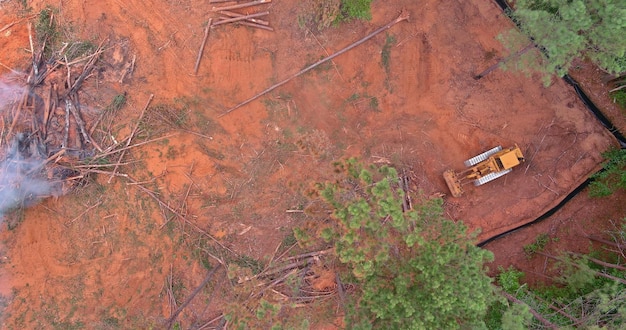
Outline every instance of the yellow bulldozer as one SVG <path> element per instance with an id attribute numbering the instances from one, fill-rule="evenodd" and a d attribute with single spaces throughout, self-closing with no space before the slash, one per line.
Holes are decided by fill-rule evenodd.
<path id="1" fill-rule="evenodd" d="M 466 170 L 459 172 L 452 170 L 446 170 L 443 175 L 449 189 L 454 197 L 460 197 L 463 193 L 462 186 L 473 181 L 475 186 L 479 186 L 496 179 L 512 171 L 512 168 L 518 165 L 524 161 L 524 156 L 516 143 L 515 146 L 503 149 L 500 145 L 465 161 Z"/>

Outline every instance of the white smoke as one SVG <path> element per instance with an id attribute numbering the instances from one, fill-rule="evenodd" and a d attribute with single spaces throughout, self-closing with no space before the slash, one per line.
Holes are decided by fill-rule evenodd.
<path id="1" fill-rule="evenodd" d="M 57 190 L 54 184 L 48 181 L 43 173 L 44 163 L 45 159 L 42 156 L 41 150 L 38 150 L 37 143 L 24 133 L 18 133 L 6 150 L 6 154 L 0 164 L 0 220 L 7 213 L 17 208 L 21 208 L 29 206 L 43 198 L 55 194 Z"/>
<path id="2" fill-rule="evenodd" d="M 54 184 L 48 181 L 44 171 L 46 155 L 45 146 L 33 136 L 25 132 L 15 132 L 14 136 L 10 137 L 11 141 L 7 144 L 2 140 L 0 144 L 0 219 L 4 218 L 7 213 L 15 209 L 29 206 L 45 197 L 55 193 L 56 189 Z M 0 78 L 0 116 L 4 117 L 6 127 L 12 124 L 7 115 L 11 107 L 22 94 L 26 91 L 26 87 L 11 83 Z"/>
<path id="3" fill-rule="evenodd" d="M 0 114 L 4 112 L 5 108 L 9 106 L 10 104 L 14 103 L 21 92 L 25 91 L 25 87 L 14 83 L 10 82 L 10 76 L 6 76 L 4 77 L 0 77 Z"/>

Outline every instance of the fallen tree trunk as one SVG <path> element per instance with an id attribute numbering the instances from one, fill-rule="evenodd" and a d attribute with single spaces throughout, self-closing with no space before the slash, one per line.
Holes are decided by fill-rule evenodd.
<path id="1" fill-rule="evenodd" d="M 403 11 L 396 19 L 359 40 L 337 52 L 318 61 L 310 65 L 286 79 L 270 87 L 248 99 L 240 103 L 229 109 L 217 117 L 222 117 L 247 104 L 283 85 L 295 78 L 336 57 L 352 49 L 391 27 L 400 22 L 409 19 L 409 14 Z"/>

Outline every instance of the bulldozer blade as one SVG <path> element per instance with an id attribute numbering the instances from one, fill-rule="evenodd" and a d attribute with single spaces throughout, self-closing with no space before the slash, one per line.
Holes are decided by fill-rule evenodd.
<path id="1" fill-rule="evenodd" d="M 463 192 L 461 186 L 461 184 L 457 177 L 457 174 L 452 170 L 446 170 L 443 174 L 444 179 L 453 197 L 459 197 L 461 196 Z"/>

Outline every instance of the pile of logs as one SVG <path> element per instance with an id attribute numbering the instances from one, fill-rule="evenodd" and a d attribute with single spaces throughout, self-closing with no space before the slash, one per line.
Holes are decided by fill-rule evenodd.
<path id="1" fill-rule="evenodd" d="M 241 13 L 233 11 L 232 10 L 248 9 L 254 6 L 271 3 L 271 0 L 255 0 L 246 2 L 216 7 L 212 7 L 211 11 L 220 15 L 218 19 L 213 22 L 211 26 L 215 26 L 230 23 L 238 23 L 238 24 L 271 31 L 274 31 L 269 25 L 269 21 L 258 18 L 269 15 L 269 11 L 256 12 L 252 13 Z M 218 3 L 231 2 L 233 1 L 214 0 L 210 0 L 209 3 Z"/>
<path id="2" fill-rule="evenodd" d="M 209 3 L 221 3 L 225 5 L 216 7 L 212 7 L 211 12 L 219 14 L 220 15 L 216 19 L 212 17 L 208 19 L 208 22 L 204 31 L 204 37 L 200 47 L 194 69 L 194 74 L 197 74 L 207 40 L 208 40 L 210 29 L 216 26 L 232 23 L 270 31 L 273 31 L 273 28 L 269 26 L 269 21 L 259 18 L 261 17 L 269 15 L 269 11 L 256 12 L 252 13 L 243 13 L 232 11 L 235 10 L 247 10 L 255 6 L 271 3 L 272 0 L 256 0 L 244 2 L 228 0 L 209 0 Z"/>

